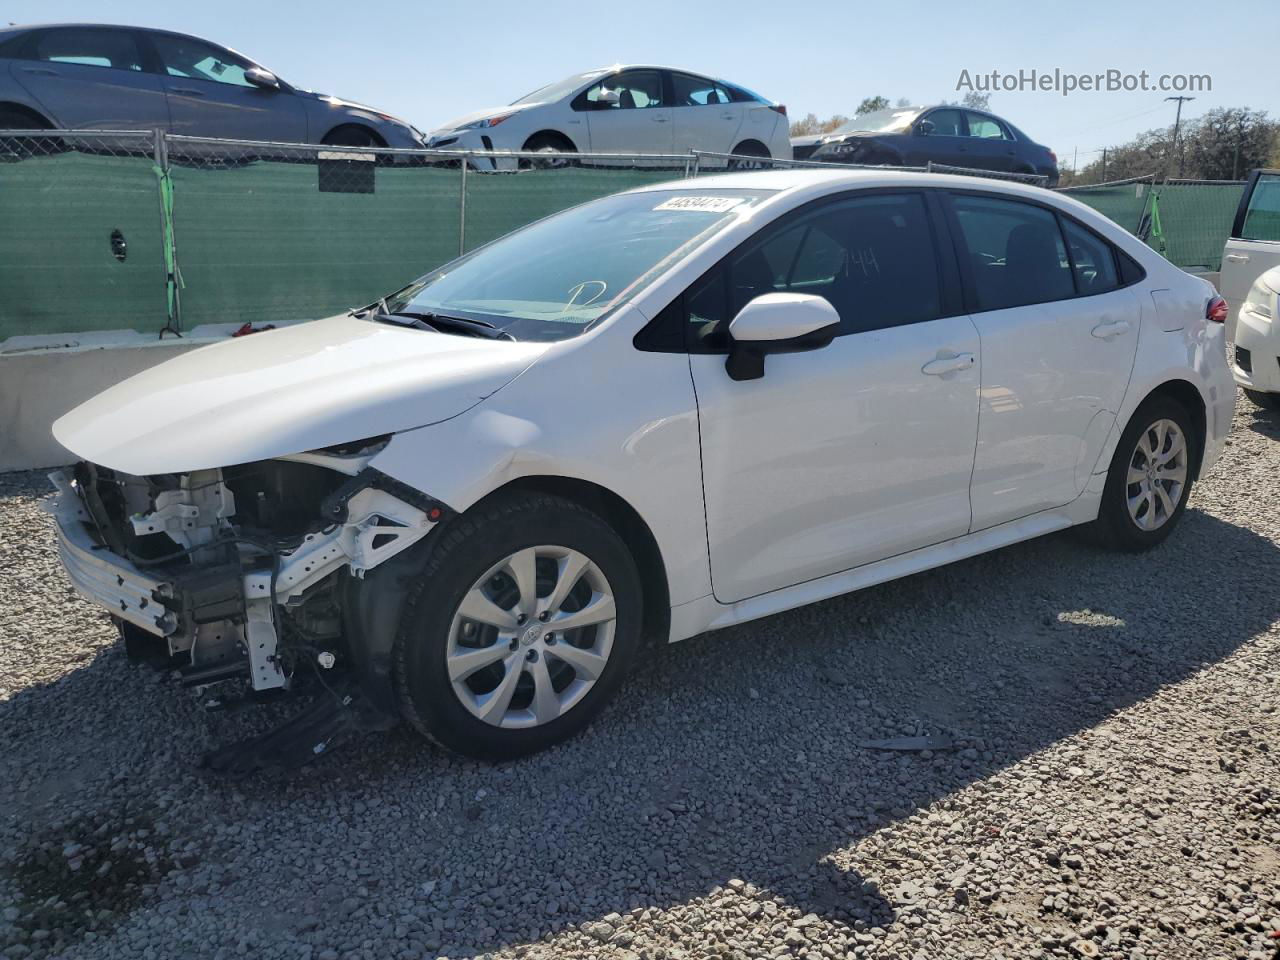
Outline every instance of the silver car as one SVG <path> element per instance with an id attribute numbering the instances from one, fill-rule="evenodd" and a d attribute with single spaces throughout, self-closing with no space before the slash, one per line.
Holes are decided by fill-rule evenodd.
<path id="1" fill-rule="evenodd" d="M 239 53 L 208 41 L 168 31 L 96 24 L 61 24 L 0 28 L 0 129 L 161 129 L 174 134 L 246 140 L 412 148 L 423 146 L 423 136 L 410 124 L 373 108 L 295 87 Z"/>

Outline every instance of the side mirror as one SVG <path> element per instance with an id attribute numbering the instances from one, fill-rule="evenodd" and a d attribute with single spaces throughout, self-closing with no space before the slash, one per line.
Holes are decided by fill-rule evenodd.
<path id="1" fill-rule="evenodd" d="M 822 348 L 831 343 L 839 329 L 840 317 L 829 301 L 820 296 L 786 293 L 770 293 L 756 297 L 744 306 L 729 324 L 730 350 L 725 369 L 734 381 L 757 379 L 764 375 L 764 357 L 771 353 L 800 352 Z"/>
<path id="2" fill-rule="evenodd" d="M 617 106 L 620 102 L 620 95 L 617 89 L 602 88 L 595 102 L 598 108 Z"/>
<path id="3" fill-rule="evenodd" d="M 932 134 L 935 130 L 935 124 L 930 120 L 926 119 L 920 121 L 915 128 L 918 135 L 926 136 Z"/>
<path id="4" fill-rule="evenodd" d="M 280 83 L 278 79 L 272 72 L 260 67 L 254 66 L 245 70 L 244 75 L 246 81 L 258 88 L 276 90 L 280 90 Z"/>

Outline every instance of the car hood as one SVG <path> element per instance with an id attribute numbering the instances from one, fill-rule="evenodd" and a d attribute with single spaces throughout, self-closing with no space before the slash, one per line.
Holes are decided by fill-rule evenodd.
<path id="1" fill-rule="evenodd" d="M 541 103 L 528 103 L 524 104 L 500 106 L 476 111 L 456 118 L 431 131 L 430 135 L 435 136 L 455 132 L 464 125 L 480 120 L 502 115 L 508 115 L 544 105 Z"/>
<path id="2" fill-rule="evenodd" d="M 548 348 L 548 344 L 483 339 L 394 326 L 340 316 L 237 338 L 186 353 L 123 381 L 70 411 L 52 425 L 55 438 L 82 459 L 138 476 L 236 465 L 437 423 L 466 411 L 519 375 Z"/>

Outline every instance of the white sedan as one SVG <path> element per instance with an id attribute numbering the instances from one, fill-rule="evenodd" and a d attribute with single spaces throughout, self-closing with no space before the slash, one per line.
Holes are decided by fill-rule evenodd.
<path id="1" fill-rule="evenodd" d="M 1072 199 L 1017 184 L 898 172 L 808 170 L 743 174 L 664 184 L 607 197 L 542 220 L 436 270 L 364 311 L 241 338 L 181 356 L 110 389 L 57 421 L 55 436 L 84 462 L 57 480 L 60 551 L 75 587 L 118 619 L 131 651 L 164 659 L 192 683 L 243 680 L 256 691 L 288 690 L 314 670 L 347 724 L 405 719 L 441 745 L 496 760 L 542 749 L 582 729 L 618 691 L 647 634 L 673 642 L 1081 524 L 1116 549 L 1147 550 L 1178 526 L 1194 481 L 1222 452 L 1236 395 L 1224 352 L 1225 301 L 1105 218 Z"/>
<path id="2" fill-rule="evenodd" d="M 691 149 L 758 159 L 788 159 L 792 157 L 786 108 L 735 84 L 668 67 L 637 65 L 592 70 L 545 86 L 507 106 L 481 110 L 453 120 L 428 134 L 427 146 L 447 150 L 567 152 L 618 154 L 687 154 Z M 482 169 L 498 169 L 502 161 L 480 160 L 475 165 Z M 725 160 L 708 159 L 704 166 L 724 166 Z M 735 161 L 734 166 L 750 166 L 753 161 Z"/>

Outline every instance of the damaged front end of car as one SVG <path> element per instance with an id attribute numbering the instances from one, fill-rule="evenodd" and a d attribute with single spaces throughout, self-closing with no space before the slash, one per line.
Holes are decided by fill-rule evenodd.
<path id="1" fill-rule="evenodd" d="M 109 611 L 120 628 L 129 657 L 174 670 L 184 684 L 202 689 L 218 683 L 241 694 L 209 697 L 205 704 L 216 709 L 281 697 L 309 687 L 317 694 L 312 707 L 262 738 L 218 750 L 206 757 L 208 765 L 235 774 L 269 766 L 293 766 L 324 750 L 341 731 L 388 728 L 398 720 L 390 666 L 403 577 L 421 562 L 422 551 L 409 550 L 449 517 L 449 507 L 379 472 L 369 464 L 389 438 L 379 438 L 230 467 L 164 475 L 134 476 L 86 462 L 50 476 L 60 494 L 48 508 L 57 518 L 59 555 L 76 591 Z"/>

